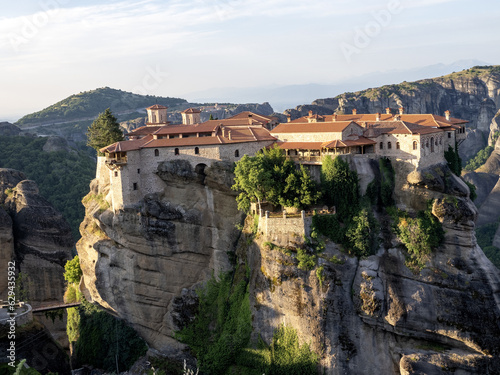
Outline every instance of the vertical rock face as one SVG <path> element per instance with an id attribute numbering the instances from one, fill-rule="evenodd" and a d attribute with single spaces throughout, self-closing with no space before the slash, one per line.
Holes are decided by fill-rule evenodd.
<path id="1" fill-rule="evenodd" d="M 183 315 L 182 306 L 179 302 L 183 295 L 189 295 L 186 289 L 192 289 L 215 274 L 230 269 L 227 253 L 232 251 L 238 238 L 238 232 L 234 227 L 241 222 L 241 214 L 237 209 L 233 193 L 230 189 L 233 178 L 230 165 L 217 164 L 205 169 L 202 177 L 192 169 L 189 163 L 181 160 L 160 164 L 158 174 L 165 182 L 164 192 L 146 196 L 134 206 L 115 212 L 110 211 L 106 203 L 96 198 L 107 196 L 109 187 L 98 180 L 92 181 L 91 192 L 86 199 L 86 217 L 80 228 L 82 235 L 77 247 L 84 276 L 81 286 L 87 298 L 113 311 L 133 325 L 152 347 L 167 352 L 177 349 L 179 345 L 173 338 L 173 331 L 179 328 L 179 317 Z"/>
<path id="2" fill-rule="evenodd" d="M 251 268 L 250 299 L 254 340 L 260 337 L 270 343 L 274 329 L 283 323 L 295 327 L 302 342 L 308 342 L 320 355 L 325 374 L 446 374 L 452 372 L 464 374 L 496 374 L 500 366 L 500 273 L 486 258 L 475 242 L 474 232 L 477 210 L 468 197 L 468 187 L 444 165 L 437 165 L 415 173 L 403 162 L 393 164 L 396 174 L 395 198 L 398 206 L 412 212 L 426 208 L 428 200 L 433 199 L 432 211 L 442 223 L 445 233 L 444 244 L 432 253 L 422 271 L 414 274 L 406 265 L 405 252 L 395 238 L 384 242 L 388 247 L 381 247 L 377 254 L 361 260 L 342 253 L 336 244 L 328 243 L 317 265 L 323 267 L 324 277 L 320 283 L 316 271 L 301 271 L 295 256 L 263 245 L 259 238 L 249 245 L 233 226 L 241 220 L 230 187 L 232 177 L 228 167 L 216 166 L 207 170 L 203 179 L 181 160 L 174 165 L 166 164 L 158 166 L 158 174 L 165 182 L 164 192 L 146 196 L 134 206 L 112 213 L 103 199 L 108 192 L 108 186 L 94 179 L 86 206 L 87 214 L 81 229 L 83 237 L 77 246 L 84 274 L 82 287 L 88 298 L 110 309 L 133 325 L 152 347 L 168 353 L 180 348 L 171 333 L 191 319 L 196 309 L 195 288 L 214 272 L 230 269 L 226 252 L 234 252 Z M 354 163 L 364 176 L 381 174 L 374 162 Z"/>
<path id="3" fill-rule="evenodd" d="M 318 264 L 324 267 L 324 280 L 320 283 L 314 270 L 309 272 L 299 270 L 295 258 L 277 250 L 270 250 L 258 241 L 251 249 L 249 257 L 252 272 L 251 293 L 254 335 L 270 342 L 274 328 L 283 323 L 297 328 L 303 342 L 310 342 L 314 349 L 323 353 L 322 364 L 327 374 L 445 374 L 452 372 L 467 374 L 498 374 L 500 366 L 500 273 L 487 259 L 475 242 L 474 227 L 477 211 L 469 199 L 467 186 L 443 165 L 409 175 L 400 173 L 396 183 L 398 205 L 412 211 L 424 208 L 428 199 L 434 199 L 433 212 L 442 223 L 445 233 L 444 244 L 432 254 L 424 269 L 416 275 L 406 267 L 404 253 L 393 240 L 393 247 L 379 250 L 377 254 L 361 260 L 345 256 L 335 244 L 329 243 Z M 396 171 L 405 171 L 405 165 L 395 165 Z"/>
<path id="4" fill-rule="evenodd" d="M 65 262 L 71 258 L 71 250 L 74 244 L 70 228 L 60 213 L 55 210 L 51 204 L 38 194 L 38 187 L 34 181 L 27 180 L 21 172 L 9 169 L 0 169 L 0 201 L 3 207 L 0 211 L 0 256 L 4 259 L 15 260 L 18 271 L 23 274 L 23 288 L 27 298 L 34 308 L 43 305 L 61 303 L 63 299 L 65 284 L 63 276 Z"/>

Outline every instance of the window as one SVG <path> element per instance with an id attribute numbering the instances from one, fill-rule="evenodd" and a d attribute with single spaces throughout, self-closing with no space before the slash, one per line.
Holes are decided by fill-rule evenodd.
<path id="1" fill-rule="evenodd" d="M 199 153 L 199 148 L 197 147 L 195 147 L 194 152 L 197 156 Z"/>
<path id="2" fill-rule="evenodd" d="M 154 156 L 157 157 L 159 156 L 159 151 L 160 150 L 156 149 L 154 151 Z"/>
<path id="3" fill-rule="evenodd" d="M 431 152 L 434 152 L 434 139 L 432 136 L 430 141 L 431 145 Z"/>
<path id="4" fill-rule="evenodd" d="M 235 154 L 234 152 L 235 157 L 239 157 L 239 150 L 235 150 Z"/>
<path id="5" fill-rule="evenodd" d="M 175 155 L 179 155 L 179 148 L 175 148 L 174 153 Z"/>
<path id="6" fill-rule="evenodd" d="M 418 145 L 417 141 L 413 141 L 413 150 L 417 150 L 418 149 Z"/>
<path id="7" fill-rule="evenodd" d="M 115 178 L 116 177 L 118 177 L 118 173 L 116 170 L 114 173 Z"/>
<path id="8" fill-rule="evenodd" d="M 380 142 L 380 146 L 379 147 L 381 151 L 383 148 L 383 142 Z"/>
<path id="9" fill-rule="evenodd" d="M 137 183 L 133 183 L 133 190 L 138 190 L 138 184 Z"/>
<path id="10" fill-rule="evenodd" d="M 391 142 L 388 142 L 388 147 L 386 148 L 391 149 L 392 147 L 392 146 Z"/>
<path id="11" fill-rule="evenodd" d="M 451 132 L 448 132 L 448 138 L 451 138 Z"/>
<path id="12" fill-rule="evenodd" d="M 426 147 L 429 148 L 429 140 L 427 140 L 426 143 Z"/>
<path id="13" fill-rule="evenodd" d="M 400 149 L 400 144 L 398 141 L 396 144 L 396 149 L 400 150 L 398 149 Z"/>
<path id="14" fill-rule="evenodd" d="M 140 174 L 140 169 L 137 169 L 137 173 Z"/>

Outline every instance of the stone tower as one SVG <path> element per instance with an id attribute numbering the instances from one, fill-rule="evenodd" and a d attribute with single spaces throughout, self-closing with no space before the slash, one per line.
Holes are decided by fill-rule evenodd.
<path id="1" fill-rule="evenodd" d="M 182 116 L 182 122 L 184 125 L 188 125 L 197 124 L 201 122 L 200 119 L 201 110 L 194 108 L 189 108 L 181 112 Z"/>
<path id="2" fill-rule="evenodd" d="M 157 104 L 147 108 L 148 120 L 146 124 L 148 126 L 153 126 L 166 125 L 168 124 L 167 117 L 167 107 L 160 105 Z"/>

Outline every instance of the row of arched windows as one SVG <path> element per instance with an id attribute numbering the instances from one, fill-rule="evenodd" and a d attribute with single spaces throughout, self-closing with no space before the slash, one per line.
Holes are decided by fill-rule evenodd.
<path id="1" fill-rule="evenodd" d="M 387 149 L 392 149 L 392 142 L 387 142 Z M 380 146 L 379 146 L 381 150 L 384 148 L 384 142 L 380 142 Z M 399 150 L 400 148 L 400 143 L 398 142 L 396 142 L 396 149 Z"/>
<path id="2" fill-rule="evenodd" d="M 199 155 L 200 153 L 199 147 L 195 147 L 194 149 L 194 153 L 195 155 Z M 179 148 L 175 148 L 174 151 L 174 155 L 179 155 L 180 153 Z M 159 156 L 159 151 L 160 150 L 156 149 L 154 151 L 154 156 L 157 157 Z M 239 150 L 235 150 L 234 155 L 235 157 L 239 157 L 240 155 Z"/>

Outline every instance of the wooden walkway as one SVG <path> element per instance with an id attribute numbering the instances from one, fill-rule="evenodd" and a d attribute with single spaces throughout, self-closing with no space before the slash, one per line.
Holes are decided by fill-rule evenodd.
<path id="1" fill-rule="evenodd" d="M 32 310 L 33 313 L 42 312 L 43 312 L 65 308 L 75 307 L 80 305 L 82 303 L 80 302 L 76 302 L 78 303 L 62 304 L 58 305 L 54 305 L 43 307 L 37 308 Z"/>

